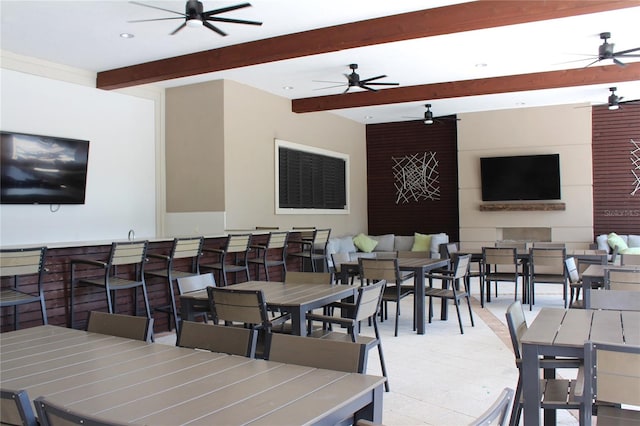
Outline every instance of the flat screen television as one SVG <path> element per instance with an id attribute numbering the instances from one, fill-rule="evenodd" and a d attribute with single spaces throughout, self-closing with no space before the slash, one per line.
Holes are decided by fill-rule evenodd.
<path id="1" fill-rule="evenodd" d="M 89 147 L 89 141 L 2 131 L 0 135 L 0 203 L 5 204 L 84 204 L 85 196 Z"/>
<path id="2" fill-rule="evenodd" d="M 483 201 L 547 200 L 559 200 L 561 196 L 560 171 L 559 154 L 546 154 L 544 155 L 535 155 L 492 157 L 481 158 L 481 184 Z"/>

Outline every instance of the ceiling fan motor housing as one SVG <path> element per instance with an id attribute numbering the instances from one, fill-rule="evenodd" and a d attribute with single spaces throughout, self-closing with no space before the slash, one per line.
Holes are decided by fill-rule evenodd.
<path id="1" fill-rule="evenodd" d="M 187 16 L 187 20 L 202 20 L 203 16 L 204 10 L 202 2 L 195 0 L 188 0 L 185 7 L 185 13 Z"/>

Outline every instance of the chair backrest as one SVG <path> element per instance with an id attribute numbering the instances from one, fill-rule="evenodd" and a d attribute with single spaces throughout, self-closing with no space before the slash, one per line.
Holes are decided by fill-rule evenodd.
<path id="1" fill-rule="evenodd" d="M 535 241 L 532 243 L 532 247 L 543 248 L 564 248 L 566 247 L 565 243 L 551 242 L 545 242 Z"/>
<path id="2" fill-rule="evenodd" d="M 296 231 L 295 232 L 299 234 L 301 240 L 314 240 L 316 228 L 314 227 L 295 227 L 291 228 Z"/>
<path id="3" fill-rule="evenodd" d="M 397 258 L 382 259 L 378 258 L 358 258 L 361 280 L 374 281 L 385 280 L 386 282 L 390 282 L 400 284 L 400 278 Z"/>
<path id="4" fill-rule="evenodd" d="M 230 234 L 228 236 L 226 245 L 225 252 L 230 253 L 237 253 L 248 252 L 251 240 L 251 234 Z"/>
<path id="5" fill-rule="evenodd" d="M 35 426 L 39 425 L 33 412 L 32 405 L 26 390 L 14 390 L 2 388 L 0 391 L 0 424 L 5 425 L 12 425 Z"/>
<path id="6" fill-rule="evenodd" d="M 213 273 L 205 273 L 207 274 L 191 275 L 193 276 L 181 277 L 177 278 L 177 282 L 178 286 L 179 294 L 184 294 L 192 292 L 206 289 L 208 287 L 215 287 L 216 285 L 215 279 Z"/>
<path id="7" fill-rule="evenodd" d="M 133 425 L 130 423 L 120 423 L 113 421 L 100 419 L 91 415 L 78 412 L 52 402 L 42 396 L 35 399 L 34 403 L 38 414 L 38 418 L 40 426 L 67 426 L 72 425 L 95 426 L 118 426 Z"/>
<path id="8" fill-rule="evenodd" d="M 498 397 L 488 409 L 474 421 L 470 423 L 470 426 L 475 426 L 496 425 L 503 426 L 507 424 L 509 419 L 508 413 L 514 397 L 514 390 L 510 388 L 506 387 L 502 391 Z"/>
<path id="9" fill-rule="evenodd" d="M 37 274 L 41 277 L 44 271 L 45 260 L 47 249 L 46 247 L 37 247 L 39 248 L 19 249 L 6 249 L 0 250 L 0 276 L 5 277 Z"/>
<path id="10" fill-rule="evenodd" d="M 331 254 L 331 258 L 333 267 L 335 272 L 340 272 L 341 270 L 340 268 L 342 263 L 349 262 L 351 261 L 351 258 L 350 253 L 346 252 L 337 252 Z"/>
<path id="11" fill-rule="evenodd" d="M 607 268 L 605 269 L 604 280 L 605 288 L 610 290 L 621 291 L 640 291 L 640 267 L 637 269 L 625 269 Z"/>
<path id="12" fill-rule="evenodd" d="M 534 274 L 536 273 L 553 274 L 565 276 L 565 270 L 566 248 L 547 248 L 535 247 L 530 249 L 530 253 L 531 267 Z"/>
<path id="13" fill-rule="evenodd" d="M 211 351 L 244 356 L 253 358 L 255 355 L 257 340 L 257 330 L 248 328 L 234 327 L 229 327 L 183 320 L 177 338 L 177 346 L 196 349 L 202 349 Z"/>
<path id="14" fill-rule="evenodd" d="M 171 253 L 171 258 L 174 259 L 189 258 L 193 258 L 197 260 L 201 256 L 204 243 L 204 237 L 188 237 L 184 238 L 175 238 L 174 241 Z"/>
<path id="15" fill-rule="evenodd" d="M 355 373 L 364 373 L 366 351 L 366 345 L 352 342 L 298 336 L 279 333 L 271 333 L 270 338 L 268 360 L 290 364 Z"/>
<path id="16" fill-rule="evenodd" d="M 286 248 L 289 236 L 289 232 L 284 231 L 282 232 L 270 232 L 266 246 L 269 249 Z"/>
<path id="17" fill-rule="evenodd" d="M 327 243 L 330 237 L 331 229 L 316 229 L 313 244 L 314 249 L 326 250 Z"/>
<path id="18" fill-rule="evenodd" d="M 454 267 L 454 272 L 453 279 L 462 279 L 467 275 L 469 271 L 469 266 L 471 257 L 470 253 L 466 255 L 460 255 L 456 256 Z M 466 280 L 464 284 L 466 288 Z"/>
<path id="19" fill-rule="evenodd" d="M 488 265 L 516 265 L 518 261 L 517 260 L 517 249 L 514 247 L 482 247 L 483 257 L 483 264 Z"/>
<path id="20" fill-rule="evenodd" d="M 528 328 L 522 305 L 520 301 L 514 301 L 509 306 L 505 314 L 513 348 L 516 360 L 521 359 L 521 338 Z"/>
<path id="21" fill-rule="evenodd" d="M 574 257 L 567 257 L 565 260 L 565 264 L 567 273 L 570 283 L 575 284 L 580 282 L 580 276 L 576 262 Z"/>
<path id="22" fill-rule="evenodd" d="M 385 287 L 386 287 L 386 281 L 382 280 L 376 283 L 365 286 L 358 286 L 358 295 L 356 301 L 356 309 L 353 315 L 356 321 L 361 321 L 370 318 L 375 319 L 379 311 Z"/>
<path id="23" fill-rule="evenodd" d="M 148 245 L 148 241 L 143 241 L 117 242 L 113 242 L 109 257 L 108 264 L 114 266 L 132 264 L 139 264 L 141 270 L 144 265 L 146 258 L 146 253 Z"/>
<path id="24" fill-rule="evenodd" d="M 595 395 L 596 401 L 612 404 L 619 404 L 640 405 L 640 346 L 601 343 L 597 342 L 585 342 L 585 396 Z M 587 397 L 586 400 L 589 405 L 593 398 Z"/>
<path id="25" fill-rule="evenodd" d="M 327 272 L 307 272 L 291 271 L 287 271 L 284 282 L 286 284 L 325 284 L 329 285 L 332 281 L 331 273 Z"/>
<path id="26" fill-rule="evenodd" d="M 268 324 L 268 316 L 266 304 L 262 290 L 249 290 L 235 289 L 224 287 L 207 287 L 207 290 L 212 313 L 215 320 L 230 323 L 242 323 L 260 326 L 264 326 Z"/>
<path id="27" fill-rule="evenodd" d="M 510 248 L 515 248 L 519 251 L 524 251 L 528 249 L 528 242 L 524 241 L 504 240 L 499 240 L 495 242 L 495 247 Z"/>
<path id="28" fill-rule="evenodd" d="M 627 254 L 623 253 L 622 255 L 621 253 L 621 259 L 620 264 L 625 266 L 634 265 L 639 265 L 640 267 L 640 254 Z"/>
<path id="29" fill-rule="evenodd" d="M 87 326 L 87 331 L 97 333 L 150 342 L 153 330 L 153 319 L 145 316 L 135 316 L 109 313 L 97 311 L 90 311 Z"/>

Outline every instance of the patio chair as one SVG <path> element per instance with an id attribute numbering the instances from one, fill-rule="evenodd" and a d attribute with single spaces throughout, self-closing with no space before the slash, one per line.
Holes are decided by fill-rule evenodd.
<path id="1" fill-rule="evenodd" d="M 100 418 L 89 414 L 81 413 L 58 404 L 54 403 L 43 396 L 35 399 L 34 403 L 38 415 L 38 419 L 40 426 L 66 426 L 71 425 L 94 426 L 131 426 L 131 423 L 122 423 Z"/>
<path id="2" fill-rule="evenodd" d="M 296 257 L 302 260 L 302 265 L 301 270 L 304 270 L 305 261 L 311 264 L 311 270 L 316 273 L 317 269 L 316 262 L 322 260 L 325 270 L 329 270 L 327 260 L 327 246 L 331 231 L 331 229 L 313 229 L 309 231 L 301 233 L 301 238 L 290 240 L 289 243 L 299 245 L 299 250 L 289 253 L 288 256 Z"/>
<path id="3" fill-rule="evenodd" d="M 31 401 L 26 390 L 14 390 L 3 388 L 0 391 L 0 424 L 7 425 L 39 426 L 33 411 Z"/>
<path id="4" fill-rule="evenodd" d="M 230 234 L 227 238 L 224 248 L 220 249 L 216 248 L 204 248 L 202 253 L 212 253 L 218 257 L 217 261 L 213 263 L 201 263 L 201 270 L 211 270 L 219 272 L 221 276 L 223 285 L 227 287 L 228 283 L 227 274 L 232 273 L 244 272 L 246 276 L 246 280 L 249 281 L 250 277 L 248 263 L 251 238 L 251 234 Z"/>
<path id="5" fill-rule="evenodd" d="M 288 242 L 289 232 L 270 232 L 267 240 L 265 244 L 257 245 L 251 245 L 250 248 L 256 252 L 256 256 L 248 259 L 249 263 L 255 266 L 255 271 L 256 280 L 260 280 L 260 267 L 264 268 L 266 281 L 270 281 L 269 274 L 269 268 L 281 266 L 283 280 L 287 273 L 286 262 Z"/>
<path id="6" fill-rule="evenodd" d="M 47 251 L 46 247 L 35 248 L 5 249 L 0 250 L 0 277 L 5 278 L 12 279 L 14 284 L 10 287 L 3 287 L 0 290 L 0 308 L 9 307 L 14 307 L 14 330 L 19 329 L 19 307 L 26 304 L 39 303 L 42 317 L 43 324 L 47 326 L 48 322 L 43 287 L 43 281 L 45 270 L 45 259 Z M 22 280 L 31 277 L 36 277 L 36 291 L 26 291 L 27 284 L 20 285 Z"/>
<path id="7" fill-rule="evenodd" d="M 148 317 L 117 314 L 95 311 L 90 311 L 87 325 L 87 331 L 97 333 L 149 342 L 153 340 L 153 319 Z"/>
<path id="8" fill-rule="evenodd" d="M 566 248 L 530 248 L 530 272 L 529 295 L 530 307 L 535 303 L 535 286 L 537 283 L 558 284 L 562 286 L 564 308 L 568 307 L 568 293 L 567 295 L 568 281 L 565 263 L 566 255 Z"/>
<path id="9" fill-rule="evenodd" d="M 468 426 L 487 426 L 491 425 L 502 426 L 507 426 L 509 410 L 513 402 L 514 390 L 510 388 L 505 387 L 493 404 L 482 414 Z"/>
<path id="10" fill-rule="evenodd" d="M 341 315 L 337 316 L 321 314 L 307 313 L 306 317 L 309 322 L 308 331 L 309 336 L 328 340 L 347 341 L 365 344 L 367 350 L 377 347 L 383 376 L 388 379 L 385 383 L 385 390 L 389 392 L 389 384 L 377 320 L 380 310 L 387 281 L 382 280 L 373 284 L 358 287 L 358 294 L 354 303 L 346 302 L 335 303 L 331 306 L 341 309 Z M 370 320 L 374 330 L 374 337 L 359 335 L 359 328 L 362 320 Z M 322 329 L 312 330 L 312 321 L 317 321 L 323 324 Z M 332 331 L 331 324 L 346 328 L 345 332 Z M 366 360 L 362 371 L 366 371 Z"/>
<path id="11" fill-rule="evenodd" d="M 251 358 L 255 357 L 257 341 L 257 330 L 248 328 L 228 327 L 212 324 L 194 322 L 184 320 L 181 323 L 177 338 L 177 346 L 196 349 L 202 349 L 217 352 L 245 356 Z"/>

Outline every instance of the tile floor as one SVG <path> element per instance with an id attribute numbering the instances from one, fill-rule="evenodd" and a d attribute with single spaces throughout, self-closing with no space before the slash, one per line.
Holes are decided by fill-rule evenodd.
<path id="1" fill-rule="evenodd" d="M 384 352 L 390 383 L 390 392 L 384 394 L 383 423 L 389 426 L 414 425 L 466 425 L 487 408 L 504 387 L 515 388 L 518 376 L 504 314 L 514 297 L 513 286 L 506 283 L 499 284 L 499 294 L 484 310 L 480 307 L 477 281 L 472 283 L 472 307 L 474 315 L 475 327 L 471 327 L 468 312 L 463 301 L 462 317 L 465 334 L 460 334 L 454 308 L 450 306 L 450 315 L 448 321 L 441 321 L 438 316 L 427 326 L 425 335 L 418 335 L 412 331 L 412 298 L 407 298 L 402 302 L 398 337 L 393 336 L 394 318 L 381 322 L 381 330 Z M 530 324 L 541 307 L 563 307 L 560 287 L 556 285 L 536 285 L 536 305 L 531 313 L 525 305 L 526 319 Z M 576 413 L 559 410 L 557 422 L 562 425 L 577 425 Z M 379 359 L 374 349 L 369 355 L 368 374 L 380 374 Z M 161 335 L 155 340 L 160 343 L 175 344 L 175 337 L 171 335 Z M 364 326 L 363 334 L 373 333 L 370 327 Z M 436 311 L 439 312 L 439 304 L 435 302 Z M 390 312 L 395 308 L 390 304 Z"/>

